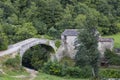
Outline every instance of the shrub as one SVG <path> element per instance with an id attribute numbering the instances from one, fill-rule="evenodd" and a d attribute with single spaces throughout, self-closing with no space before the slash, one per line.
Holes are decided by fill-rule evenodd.
<path id="1" fill-rule="evenodd" d="M 87 78 L 91 77 L 91 71 L 89 67 L 80 68 L 78 67 L 68 67 L 67 65 L 58 63 L 59 62 L 54 62 L 48 61 L 50 62 L 45 63 L 43 68 L 42 71 L 48 74 L 60 76 L 68 76 L 78 78 Z"/>
<path id="2" fill-rule="evenodd" d="M 19 69 L 21 67 L 20 64 L 20 57 L 18 55 L 14 58 L 10 58 L 4 62 L 4 65 L 8 67 L 14 68 L 15 69 Z"/>
<path id="3" fill-rule="evenodd" d="M 100 76 L 103 78 L 120 78 L 120 70 L 114 69 L 103 69 L 101 70 L 100 71 Z"/>
<path id="4" fill-rule="evenodd" d="M 72 77 L 79 78 L 87 78 L 91 77 L 91 71 L 89 67 L 80 68 L 78 67 L 68 67 L 67 72 L 68 75 Z"/>
<path id="5" fill-rule="evenodd" d="M 105 58 L 109 59 L 114 56 L 116 55 L 114 55 L 115 53 L 114 52 L 108 49 L 106 49 L 105 54 Z"/>
<path id="6" fill-rule="evenodd" d="M 111 65 L 120 65 L 120 56 L 119 56 L 116 54 L 114 54 L 116 53 L 107 49 L 105 52 L 105 58 L 109 61 L 107 62 Z"/>
<path id="7" fill-rule="evenodd" d="M 72 77 L 80 77 L 80 74 L 81 70 L 77 67 L 69 67 L 67 70 L 68 75 Z"/>
<path id="8" fill-rule="evenodd" d="M 43 72 L 44 72 L 48 74 L 60 76 L 65 76 L 66 74 L 66 67 L 60 64 L 56 61 L 57 62 L 53 62 L 49 61 L 50 62 L 45 63 L 43 69 L 42 68 Z"/>
<path id="9" fill-rule="evenodd" d="M 61 44 L 61 41 L 60 40 L 56 40 L 55 45 L 58 49 L 59 48 Z"/>
<path id="10" fill-rule="evenodd" d="M 80 76 L 81 74 L 80 78 L 88 78 L 92 76 L 92 74 L 91 67 L 87 66 L 86 66 L 82 68 L 81 67 L 81 72 Z"/>

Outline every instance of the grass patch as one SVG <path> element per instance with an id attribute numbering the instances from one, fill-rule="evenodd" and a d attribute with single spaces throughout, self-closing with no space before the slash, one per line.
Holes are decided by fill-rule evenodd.
<path id="1" fill-rule="evenodd" d="M 116 78 L 120 78 L 120 69 L 114 68 L 101 68 L 99 73 L 102 78 Z M 117 80 L 118 79 L 116 79 L 116 80 Z"/>
<path id="2" fill-rule="evenodd" d="M 4 75 L 2 76 L 0 76 L 0 80 L 19 80 L 19 79 L 11 77 L 7 75 L 8 76 Z"/>
<path id="3" fill-rule="evenodd" d="M 104 36 L 102 37 L 109 38 L 113 38 L 114 40 L 114 47 L 116 48 L 120 48 L 120 33 L 119 33 L 112 35 L 108 36 Z"/>
<path id="4" fill-rule="evenodd" d="M 15 58 L 10 58 L 10 56 L 9 55 L 0 58 L 0 68 L 5 74 L 2 74 L 0 73 L 0 80 L 28 80 L 28 79 L 16 78 L 12 76 L 26 75 L 25 76 L 28 76 L 29 74 L 28 72 L 25 71 L 25 69 L 23 67 L 20 66 L 20 62 L 18 57 L 15 57 Z M 5 63 L 8 65 L 5 65 Z M 11 65 L 14 65 L 14 66 L 11 66 Z M 12 60 L 12 61 L 11 60 Z M 9 61 L 10 61 L 10 62 Z M 6 62 L 7 62 L 7 63 Z M 9 63 L 8 63 L 9 62 Z M 15 64 L 15 65 L 14 65 Z"/>
<path id="5" fill-rule="evenodd" d="M 39 73 L 37 77 L 36 76 L 35 80 L 87 80 L 89 79 L 84 79 L 74 78 L 64 77 L 60 77 L 52 75 L 50 75 L 43 73 Z"/>
<path id="6" fill-rule="evenodd" d="M 0 58 L 0 64 L 4 64 L 2 63 L 4 62 L 11 57 L 9 56 L 11 55 L 6 55 L 1 57 Z"/>
<path id="7" fill-rule="evenodd" d="M 3 69 L 6 74 L 10 76 L 12 76 L 23 75 L 28 76 L 30 74 L 23 69 L 15 70 L 12 69 L 11 71 L 11 68 L 7 69 L 9 68 L 5 67 Z"/>
<path id="8" fill-rule="evenodd" d="M 3 71 L 7 74 L 1 74 L 0 76 L 0 80 L 30 80 L 25 78 L 24 79 L 22 78 L 16 78 L 12 76 L 17 76 L 22 75 L 29 76 L 30 74 L 23 69 L 24 70 L 13 70 L 15 71 L 8 69 L 10 68 L 6 68 L 4 67 Z"/>
<path id="9" fill-rule="evenodd" d="M 4 76 L 0 76 L 0 80 L 29 80 L 29 78 L 17 78 L 7 75 L 2 75 Z"/>

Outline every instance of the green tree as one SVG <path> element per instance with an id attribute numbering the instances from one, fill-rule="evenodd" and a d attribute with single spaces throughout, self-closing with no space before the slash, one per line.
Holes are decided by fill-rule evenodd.
<path id="1" fill-rule="evenodd" d="M 8 43 L 7 36 L 6 36 L 4 32 L 3 34 L 2 26 L 0 24 L 0 50 L 4 50 L 7 49 L 8 45 Z"/>
<path id="2" fill-rule="evenodd" d="M 38 19 L 35 19 L 33 22 L 33 24 L 37 31 L 39 35 L 45 35 L 48 30 L 47 29 L 47 24 L 46 24 L 42 21 Z"/>
<path id="3" fill-rule="evenodd" d="M 55 0 L 40 0 L 39 2 L 38 0 L 36 4 L 38 7 L 37 11 L 40 13 L 37 14 L 38 20 L 40 20 L 48 26 L 46 26 L 47 28 L 47 32 L 45 33 L 49 33 L 49 29 L 53 27 L 57 30 L 58 28 L 56 25 L 56 23 L 60 21 L 62 19 L 63 9 L 59 1 Z"/>
<path id="4" fill-rule="evenodd" d="M 66 4 L 70 4 L 73 5 L 75 0 L 60 0 L 60 2 L 64 8 L 68 5 Z"/>
<path id="5" fill-rule="evenodd" d="M 62 32 L 65 30 L 63 29 L 72 28 L 74 25 L 74 20 L 72 15 L 74 11 L 74 6 L 70 5 L 67 5 L 65 9 L 64 10 L 63 19 L 62 17 L 61 21 L 57 22 L 56 25 L 57 26 L 59 31 Z"/>
<path id="6" fill-rule="evenodd" d="M 120 1 L 118 0 L 0 0 L 0 24 L 1 22 L 4 29 L 4 33 L 8 36 L 9 43 L 12 43 L 20 41 L 21 38 L 15 39 L 18 35 L 14 37 L 14 35 L 18 34 L 19 31 L 15 30 L 21 27 L 19 26 L 23 26 L 24 23 L 29 22 L 31 23 L 33 27 L 37 30 L 37 34 L 35 35 L 47 35 L 51 37 L 59 38 L 60 34 L 67 28 L 75 28 L 75 29 L 85 25 L 86 20 L 85 19 L 86 15 L 90 14 L 91 17 L 91 13 L 94 12 L 94 17 L 99 17 L 99 21 L 98 19 L 99 25 L 98 23 L 100 33 L 102 33 L 102 35 L 116 34 L 118 31 L 119 33 L 118 24 L 116 24 L 120 22 L 120 9 L 119 4 L 120 6 Z M 99 13 L 100 15 L 97 14 Z"/>
<path id="7" fill-rule="evenodd" d="M 1 20 L 3 17 L 3 11 L 0 7 L 0 21 L 3 21 Z"/>
<path id="8" fill-rule="evenodd" d="M 86 15 L 80 14 L 75 18 L 74 22 L 75 20 L 74 24 L 75 23 L 76 28 L 79 28 L 84 26 L 86 21 Z"/>
<path id="9" fill-rule="evenodd" d="M 98 28 L 100 33 L 103 35 L 109 34 L 109 30 L 110 22 L 108 18 L 106 18 L 108 17 L 103 15 L 103 14 L 100 14 L 98 21 L 98 25 L 99 27 Z"/>
<path id="10" fill-rule="evenodd" d="M 36 34 L 37 36 L 37 30 L 33 27 L 32 23 L 24 23 L 22 26 L 18 27 L 17 33 L 16 34 L 16 38 L 17 40 L 15 41 L 19 41 L 24 40 L 30 38 L 35 37 Z"/>
<path id="11" fill-rule="evenodd" d="M 16 41 L 15 42 L 16 38 L 15 40 L 16 36 L 15 37 L 16 33 L 16 30 L 18 26 L 16 25 L 14 25 L 2 22 L 3 30 L 6 35 L 7 35 L 8 39 L 8 43 L 11 44 L 15 43 Z M 14 35 L 14 36 L 13 37 L 13 35 Z"/>
<path id="12" fill-rule="evenodd" d="M 87 18 L 85 27 L 81 30 L 80 29 L 80 33 L 78 37 L 77 43 L 79 44 L 81 44 L 76 47 L 77 51 L 77 53 L 75 57 L 76 65 L 80 67 L 83 67 L 87 65 L 87 66 L 91 66 L 93 77 L 96 78 L 98 77 L 98 73 L 99 69 L 98 71 L 99 66 L 98 68 L 99 58 L 99 52 L 97 48 L 98 46 L 97 38 L 98 40 L 98 34 L 96 34 L 96 30 L 97 24 L 95 18 L 88 15 Z"/>

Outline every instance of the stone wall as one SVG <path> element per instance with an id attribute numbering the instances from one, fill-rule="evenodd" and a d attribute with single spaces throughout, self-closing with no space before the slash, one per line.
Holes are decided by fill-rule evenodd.
<path id="1" fill-rule="evenodd" d="M 98 50 L 100 51 L 101 55 L 101 57 L 104 57 L 104 53 L 106 49 L 110 49 L 112 52 L 114 45 L 114 40 L 111 38 L 100 38 L 98 44 Z"/>
<path id="2" fill-rule="evenodd" d="M 62 47 L 61 45 L 60 50 L 56 55 L 58 58 L 59 56 L 59 60 L 60 59 L 65 56 L 67 56 L 73 59 L 74 59 L 76 52 L 77 51 L 73 48 L 75 48 L 74 43 L 77 37 L 78 36 L 65 36 L 67 37 L 61 36 L 62 40 Z M 114 40 L 111 38 L 102 38 L 100 37 L 98 41 L 98 50 L 100 51 L 101 55 L 101 57 L 104 57 L 104 53 L 106 49 L 108 49 L 112 50 L 114 46 Z"/>

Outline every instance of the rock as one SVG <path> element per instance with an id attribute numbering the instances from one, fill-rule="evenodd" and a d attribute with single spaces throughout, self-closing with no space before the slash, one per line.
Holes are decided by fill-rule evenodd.
<path id="1" fill-rule="evenodd" d="M 1 68 L 0 70 L 0 74 L 5 74 L 5 73 Z"/>

